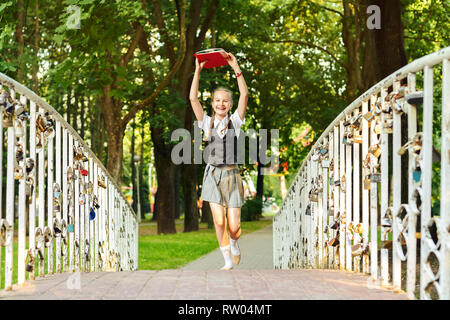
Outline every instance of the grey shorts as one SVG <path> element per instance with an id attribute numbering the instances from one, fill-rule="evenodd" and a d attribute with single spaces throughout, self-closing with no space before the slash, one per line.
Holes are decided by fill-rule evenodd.
<path id="1" fill-rule="evenodd" d="M 237 165 L 220 167 L 217 167 L 207 164 L 204 173 L 201 198 L 206 201 L 216 203 L 228 208 L 239 208 L 243 206 L 244 202 L 244 196 L 243 185 L 239 170 Z"/>

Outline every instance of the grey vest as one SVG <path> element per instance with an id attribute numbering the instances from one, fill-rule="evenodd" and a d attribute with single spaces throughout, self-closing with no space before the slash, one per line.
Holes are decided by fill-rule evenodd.
<path id="1" fill-rule="evenodd" d="M 230 120 L 226 135 L 222 139 L 218 134 L 217 129 L 213 127 L 207 147 L 209 149 L 209 153 L 206 160 L 207 163 L 216 166 L 237 164 L 237 138 L 232 122 Z"/>

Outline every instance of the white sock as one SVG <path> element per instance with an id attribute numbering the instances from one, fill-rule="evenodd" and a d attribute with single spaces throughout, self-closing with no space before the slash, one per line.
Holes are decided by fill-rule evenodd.
<path id="1" fill-rule="evenodd" d="M 228 246 L 220 247 L 220 249 L 221 251 L 225 261 L 225 264 L 222 269 L 229 269 L 233 267 L 233 263 L 232 261 L 230 249 L 230 245 L 226 245 Z"/>
<path id="2" fill-rule="evenodd" d="M 230 238 L 230 242 L 231 250 L 232 255 L 236 255 L 234 256 L 240 255 L 240 251 L 238 243 L 238 239 L 234 240 L 235 239 Z"/>

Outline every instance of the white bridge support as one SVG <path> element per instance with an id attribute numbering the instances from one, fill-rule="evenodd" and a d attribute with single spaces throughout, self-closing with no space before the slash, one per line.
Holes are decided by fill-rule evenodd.
<path id="1" fill-rule="evenodd" d="M 370 284 L 406 292 L 410 299 L 450 299 L 450 46 L 439 51 L 414 61 L 376 84 L 347 107 L 328 127 L 319 138 L 304 161 L 293 182 L 279 212 L 274 218 L 274 265 L 276 269 L 297 268 L 325 268 L 345 270 L 370 275 Z M 439 128 L 433 128 L 436 119 L 442 119 Z"/>
<path id="2" fill-rule="evenodd" d="M 8 77 L 0 73 L 0 109 L 2 118 L 0 122 L 0 208 L 0 271 L 4 276 L 4 282 L 0 283 L 0 288 L 11 289 L 14 283 L 23 284 L 27 278 L 32 279 L 54 273 L 74 272 L 138 270 L 138 222 L 137 217 L 121 192 L 119 187 L 100 161 L 76 132 L 49 104 L 27 88 Z"/>

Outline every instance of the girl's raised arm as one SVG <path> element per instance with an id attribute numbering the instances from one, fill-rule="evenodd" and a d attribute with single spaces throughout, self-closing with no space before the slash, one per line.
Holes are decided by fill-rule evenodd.
<path id="1" fill-rule="evenodd" d="M 199 101 L 198 98 L 198 91 L 200 74 L 203 67 L 206 62 L 206 61 L 200 62 L 199 64 L 198 59 L 195 59 L 196 63 L 196 67 L 192 83 L 191 85 L 190 94 L 189 98 L 195 115 L 197 119 L 199 122 L 203 121 L 203 117 L 204 113 L 202 106 Z"/>
<path id="2" fill-rule="evenodd" d="M 239 88 L 240 94 L 237 111 L 242 121 L 243 120 L 244 120 L 248 99 L 248 91 L 246 83 L 239 66 L 236 59 L 234 55 L 230 53 L 228 53 L 229 57 L 228 62 L 229 64 L 233 69 L 238 82 L 238 86 Z"/>

